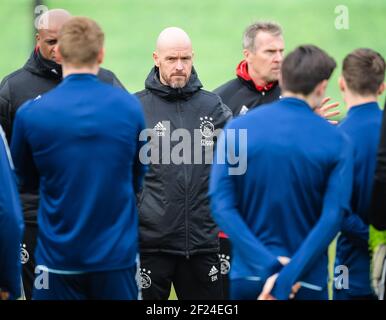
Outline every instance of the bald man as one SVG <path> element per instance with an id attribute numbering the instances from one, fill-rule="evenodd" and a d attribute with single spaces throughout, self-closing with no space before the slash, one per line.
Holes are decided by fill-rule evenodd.
<path id="1" fill-rule="evenodd" d="M 210 164 L 203 161 L 193 161 L 203 158 L 195 152 L 213 153 L 215 130 L 222 128 L 231 115 L 230 109 L 222 103 L 218 96 L 202 89 L 202 85 L 193 66 L 193 53 L 191 40 L 184 30 L 173 27 L 163 30 L 159 35 L 153 55 L 154 65 L 145 82 L 145 89 L 137 94 L 142 103 L 145 113 L 146 127 L 153 132 L 152 142 L 156 145 L 161 146 L 162 152 L 151 160 L 149 171 L 145 178 L 144 186 L 139 198 L 141 273 L 142 294 L 144 299 L 166 300 L 169 296 L 172 282 L 179 300 L 202 299 L 222 299 L 223 295 L 220 271 L 218 230 L 211 216 L 207 195 Z"/>
<path id="2" fill-rule="evenodd" d="M 62 9 L 54 9 L 48 11 L 41 15 L 37 23 L 36 46 L 30 57 L 24 66 L 4 78 L 0 85 L 0 123 L 4 130 L 9 144 L 11 143 L 11 137 L 13 124 L 16 112 L 21 105 L 28 100 L 36 98 L 57 86 L 62 80 L 62 68 L 58 59 L 55 53 L 59 31 L 63 24 L 68 21 L 71 17 L 70 13 Z M 26 227 L 25 229 L 24 242 L 21 248 L 21 254 L 23 266 L 23 275 L 26 297 L 31 297 L 32 289 L 32 285 L 35 275 L 35 266 L 33 256 L 36 244 L 37 228 L 37 224 L 36 219 L 38 207 L 38 186 L 36 186 L 36 190 L 32 191 L 20 190 Z M 100 80 L 118 87 L 122 87 L 122 85 L 112 72 L 101 68 L 98 74 Z"/>

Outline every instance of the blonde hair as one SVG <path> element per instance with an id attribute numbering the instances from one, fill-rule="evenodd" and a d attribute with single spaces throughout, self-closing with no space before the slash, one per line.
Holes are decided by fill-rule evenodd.
<path id="1" fill-rule="evenodd" d="M 104 44 L 104 34 L 101 28 L 94 20 L 84 17 L 74 17 L 64 24 L 59 33 L 58 40 L 58 48 L 64 62 L 77 66 L 91 66 L 97 62 L 98 55 Z"/>

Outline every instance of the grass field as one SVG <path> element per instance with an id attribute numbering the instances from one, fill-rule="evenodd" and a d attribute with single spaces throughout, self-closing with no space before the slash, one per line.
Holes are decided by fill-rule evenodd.
<path id="1" fill-rule="evenodd" d="M 246 25 L 257 19 L 269 19 L 277 21 L 283 26 L 286 43 L 286 53 L 300 44 L 311 43 L 321 46 L 336 59 L 340 68 L 342 58 L 353 49 L 359 47 L 371 47 L 385 55 L 386 51 L 385 31 L 386 27 L 386 0 L 352 0 L 344 2 L 348 9 L 349 29 L 337 30 L 335 24 L 336 17 L 335 8 L 343 2 L 338 0 L 325 0 L 321 2 L 310 0 L 278 0 L 271 2 L 260 0 L 202 0 L 190 1 L 168 0 L 45 0 L 46 5 L 50 8 L 62 7 L 68 9 L 75 15 L 82 15 L 92 17 L 100 23 L 106 34 L 106 50 L 107 54 L 104 66 L 114 71 L 130 91 L 134 92 L 143 88 L 144 79 L 152 66 L 152 53 L 157 35 L 166 26 L 181 26 L 191 35 L 195 52 L 195 66 L 206 89 L 211 90 L 233 77 L 236 64 L 242 59 L 241 50 L 241 35 Z M 2 45 L 0 64 L 0 78 L 22 65 L 28 56 L 33 44 L 31 25 L 33 20 L 31 0 L 0 0 L 0 16 L 2 23 L 0 34 Z M 334 74 L 327 93 L 335 100 L 341 101 L 340 93 L 336 87 L 339 68 Z"/>
<path id="2" fill-rule="evenodd" d="M 336 59 L 338 67 L 334 74 L 327 93 L 333 100 L 342 102 L 337 85 L 337 81 L 343 57 L 349 52 L 358 47 L 371 47 L 386 56 L 386 0 L 325 0 L 320 2 L 312 0 L 197 0 L 193 1 L 169 0 L 45 0 L 49 8 L 66 8 L 75 15 L 90 16 L 100 23 L 106 34 L 106 58 L 104 66 L 114 71 L 125 85 L 129 91 L 134 92 L 143 88 L 144 81 L 153 64 L 151 55 L 154 49 L 155 40 L 162 29 L 169 26 L 179 26 L 186 30 L 192 38 L 195 55 L 195 66 L 206 90 L 212 90 L 224 82 L 234 77 L 234 71 L 237 64 L 242 58 L 241 51 L 241 35 L 246 25 L 258 19 L 275 20 L 283 26 L 287 53 L 299 44 L 311 43 L 322 47 Z M 32 0 L 0 0 L 0 19 L 2 26 L 0 33 L 2 48 L 0 55 L 0 78 L 23 65 L 33 47 L 32 14 Z M 349 29 L 336 30 L 335 22 L 338 15 L 334 10 L 341 4 L 347 5 Z M 334 250 L 332 246 L 329 254 L 333 257 Z"/>

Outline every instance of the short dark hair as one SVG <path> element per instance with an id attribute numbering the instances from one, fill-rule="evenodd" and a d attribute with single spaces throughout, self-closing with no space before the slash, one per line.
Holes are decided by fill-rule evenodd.
<path id="1" fill-rule="evenodd" d="M 385 77 L 385 60 L 379 53 L 371 49 L 365 48 L 361 48 L 355 50 L 346 56 L 343 61 L 342 73 L 348 87 L 352 91 L 361 95 L 376 94 Z"/>
<path id="2" fill-rule="evenodd" d="M 336 66 L 334 59 L 321 49 L 313 45 L 304 45 L 298 47 L 286 56 L 282 64 L 282 81 L 281 86 L 283 90 L 285 90 L 306 95 L 310 94 L 321 81 L 329 79 Z"/>

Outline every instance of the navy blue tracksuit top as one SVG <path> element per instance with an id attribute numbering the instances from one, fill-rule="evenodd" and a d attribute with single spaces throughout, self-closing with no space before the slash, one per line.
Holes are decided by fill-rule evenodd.
<path id="1" fill-rule="evenodd" d="M 23 218 L 15 176 L 13 170 L 13 165 L 8 147 L 2 127 L 0 125 L 0 290 L 10 293 L 10 299 L 15 299 L 21 297 L 21 274 L 20 245 L 22 240 L 24 228 Z"/>
<path id="2" fill-rule="evenodd" d="M 336 260 L 335 265 L 344 265 L 348 268 L 349 274 L 349 284 L 348 293 L 352 296 L 361 296 L 370 295 L 372 291 L 370 283 L 370 257 L 368 247 L 369 221 L 369 211 L 376 163 L 377 149 L 379 144 L 382 119 L 382 112 L 376 102 L 354 106 L 349 110 L 346 118 L 339 126 L 340 130 L 348 135 L 353 146 L 354 156 L 354 168 L 353 189 L 351 201 L 351 206 L 352 212 L 345 215 L 342 225 L 342 232 L 338 239 Z"/>
<path id="3" fill-rule="evenodd" d="M 328 266 L 327 248 L 339 230 L 344 212 L 348 210 L 352 184 L 352 150 L 347 138 L 335 127 L 316 114 L 305 101 L 294 98 L 283 98 L 277 102 L 260 107 L 231 121 L 226 127 L 225 131 L 233 129 L 240 133 L 239 129 L 247 129 L 247 146 L 245 150 L 238 142 L 237 134 L 235 146 L 223 134 L 218 144 L 218 151 L 225 144 L 225 151 L 247 154 L 247 169 L 244 175 L 229 175 L 228 169 L 233 166 L 228 160 L 223 164 L 219 163 L 217 152 L 211 174 L 210 189 L 211 205 L 214 218 L 222 230 L 228 234 L 232 244 L 233 262 L 230 279 L 253 277 L 265 281 L 272 273 L 281 272 L 271 293 L 278 299 L 288 299 L 293 284 L 300 281 L 321 290 L 326 290 L 328 275 Z M 277 256 L 285 256 L 291 259 L 290 263 L 283 267 L 277 260 Z"/>
<path id="4" fill-rule="evenodd" d="M 145 124 L 142 109 L 138 99 L 123 90 L 101 82 L 94 74 L 73 74 L 65 78 L 61 84 L 39 98 L 25 103 L 17 112 L 13 132 L 11 150 L 18 176 L 26 189 L 33 188 L 40 184 L 40 205 L 38 215 L 39 234 L 35 257 L 37 265 L 42 265 L 54 272 L 94 272 L 116 270 L 128 268 L 135 264 L 138 251 L 138 218 L 135 193 L 139 190 L 145 167 L 140 163 L 138 155 L 141 146 L 138 137 Z"/>

